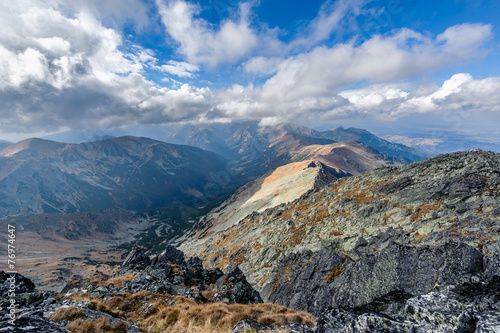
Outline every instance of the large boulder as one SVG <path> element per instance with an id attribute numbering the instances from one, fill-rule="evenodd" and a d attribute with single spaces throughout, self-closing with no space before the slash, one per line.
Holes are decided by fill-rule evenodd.
<path id="1" fill-rule="evenodd" d="M 7 273 L 3 271 L 0 271 L 0 303 L 1 313 L 6 310 L 6 309 L 10 304 L 11 299 L 14 300 L 17 308 L 23 308 L 37 305 L 44 301 L 45 295 L 35 290 L 35 285 L 29 278 L 17 273 Z M 11 293 L 14 297 L 9 297 Z"/>
<path id="2" fill-rule="evenodd" d="M 274 279 L 263 290 L 263 296 L 270 301 L 318 315 L 328 308 L 344 308 L 364 312 L 375 310 L 380 311 L 376 304 L 392 303 L 403 305 L 406 299 L 431 292 L 452 285 L 460 285 L 475 279 L 482 280 L 483 271 L 483 255 L 472 247 L 462 243 L 449 242 L 441 246 L 435 247 L 426 246 L 416 247 L 394 244 L 380 251 L 368 249 L 354 261 L 345 253 L 326 249 L 313 253 L 309 251 L 290 255 L 280 260 L 274 272 Z"/>
<path id="3" fill-rule="evenodd" d="M 122 271 L 133 270 L 137 270 L 144 269 L 150 265 L 151 265 L 151 259 L 147 256 L 143 248 L 138 247 L 134 247 L 128 255 L 122 264 Z"/>
<path id="4" fill-rule="evenodd" d="M 229 269 L 228 272 L 218 279 L 216 283 L 217 291 L 232 303 L 252 304 L 253 303 L 262 303 L 262 300 L 259 294 L 247 281 L 243 273 L 237 266 L 236 266 Z"/>

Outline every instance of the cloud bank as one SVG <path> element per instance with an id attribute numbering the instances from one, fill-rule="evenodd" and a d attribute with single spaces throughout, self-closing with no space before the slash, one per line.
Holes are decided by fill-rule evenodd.
<path id="1" fill-rule="evenodd" d="M 245 119 L 261 119 L 263 124 L 290 121 L 322 120 L 329 121 L 359 116 L 368 116 L 383 120 L 391 120 L 411 114 L 459 111 L 500 112 L 500 77 L 476 79 L 469 74 L 455 74 L 441 85 L 419 82 L 412 79 L 470 59 L 486 56 L 488 43 L 492 37 L 492 26 L 479 23 L 454 25 L 436 36 L 404 28 L 361 41 L 355 38 L 329 45 L 322 42 L 341 29 L 342 19 L 355 17 L 363 9 L 364 1 L 347 1 L 327 2 L 301 33 L 287 42 L 280 41 L 278 32 L 257 23 L 252 11 L 253 3 L 241 3 L 233 15 L 217 24 L 209 23 L 200 17 L 201 7 L 182 0 L 157 1 L 149 7 L 139 0 L 128 0 L 124 10 L 118 1 L 98 2 L 73 2 L 22 0 L 12 4 L 0 3 L 0 118 L 0 130 L 4 132 L 25 132 L 53 131 L 63 128 L 105 128 L 139 124 L 157 124 L 173 122 L 227 121 Z M 150 11 L 156 11 L 174 55 L 172 59 L 160 58 L 156 51 L 131 42 L 120 28 L 131 23 L 138 32 L 148 28 Z M 195 79 L 204 71 L 214 71 L 229 64 L 244 75 L 259 77 L 259 84 L 227 84 L 226 88 L 214 89 Z M 151 78 L 151 73 L 174 80 L 188 80 L 174 88 L 168 88 Z"/>

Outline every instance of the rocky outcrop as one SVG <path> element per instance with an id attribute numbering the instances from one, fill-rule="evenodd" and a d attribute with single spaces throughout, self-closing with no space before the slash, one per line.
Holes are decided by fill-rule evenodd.
<path id="1" fill-rule="evenodd" d="M 495 332 L 500 331 L 500 312 L 498 308 L 498 297 L 484 294 L 487 298 L 496 302 L 496 304 L 490 304 L 490 308 L 497 308 L 497 310 L 481 311 L 481 306 L 473 302 L 474 298 L 467 298 L 451 289 L 441 292 L 434 292 L 408 299 L 404 307 L 390 316 L 386 314 L 380 314 L 369 312 L 360 314 L 335 308 L 324 311 L 318 321 L 316 332 L 326 333 L 369 332 L 405 332 L 424 333 L 431 332 L 435 333 L 448 332 L 472 333 Z"/>
<path id="2" fill-rule="evenodd" d="M 184 253 L 172 246 L 166 246 L 165 251 L 151 259 L 146 254 L 143 249 L 137 247 L 132 250 L 122 264 L 122 270 L 111 278 L 117 279 L 126 275 L 134 275 L 130 280 L 124 280 L 118 287 L 112 284 L 96 285 L 91 283 L 90 279 L 84 279 L 77 285 L 72 285 L 64 290 L 70 293 L 89 293 L 91 298 L 101 298 L 106 299 L 114 296 L 145 291 L 175 296 L 179 295 L 196 301 L 209 302 L 223 301 L 227 303 L 252 304 L 262 302 L 259 294 L 247 281 L 242 271 L 236 266 L 229 268 L 225 275 L 221 269 L 205 269 L 200 259 L 195 257 L 185 258 Z M 205 295 L 210 295 L 209 300 Z"/>
<path id="3" fill-rule="evenodd" d="M 435 247 L 426 246 L 414 247 L 396 244 L 374 253 L 357 253 L 358 259 L 355 261 L 349 257 L 349 252 L 343 254 L 334 250 L 324 250 L 314 253 L 308 251 L 284 257 L 275 268 L 275 279 L 263 288 L 263 296 L 273 302 L 313 313 L 317 316 L 329 307 L 349 309 L 364 312 L 392 312 L 394 307 L 403 306 L 407 299 L 451 286 L 459 286 L 476 281 L 481 282 L 494 293 L 494 287 L 485 281 L 485 276 L 499 274 L 483 268 L 483 255 L 472 247 L 462 243 L 449 242 L 441 246 Z"/>
<path id="4" fill-rule="evenodd" d="M 122 302 L 123 309 L 129 309 L 132 295 L 139 295 L 133 303 L 140 309 L 132 318 L 149 313 L 155 299 L 173 305 L 177 296 L 190 302 L 208 303 L 223 302 L 228 303 L 251 304 L 262 302 L 260 296 L 247 281 L 242 271 L 236 265 L 224 273 L 219 269 L 205 269 L 199 258 L 186 258 L 183 252 L 169 245 L 163 253 L 151 258 L 139 247 L 134 248 L 124 260 L 121 271 L 111 278 L 101 275 L 81 279 L 68 284 L 63 291 L 64 298 L 56 300 L 51 294 L 38 292 L 31 280 L 19 274 L 10 274 L 0 271 L 0 291 L 2 308 L 0 314 L 0 332 L 68 332 L 65 326 L 73 324 L 76 319 L 81 320 L 80 324 L 87 321 L 92 325 L 101 325 L 101 327 L 119 327 L 127 327 L 126 331 L 132 333 L 141 332 L 136 325 L 115 311 L 116 304 L 113 308 L 103 306 L 103 301 Z M 50 319 L 61 309 L 74 310 L 73 315 L 67 315 L 54 321 Z M 11 289 L 15 288 L 15 296 L 16 308 L 10 312 L 9 307 Z M 156 295 L 149 301 L 148 295 Z"/>
<path id="5" fill-rule="evenodd" d="M 126 270 L 139 270 L 144 269 L 150 265 L 151 261 L 149 257 L 138 247 L 134 247 L 130 253 L 128 254 L 126 258 L 122 264 L 122 268 Z"/>
<path id="6" fill-rule="evenodd" d="M 0 308 L 7 313 L 9 307 L 11 303 L 15 303 L 17 309 L 27 308 L 39 305 L 47 298 L 49 294 L 41 293 L 35 290 L 35 285 L 31 280 L 18 273 L 7 273 L 3 271 L 0 271 Z"/>
<path id="7" fill-rule="evenodd" d="M 247 282 L 245 277 L 242 271 L 236 266 L 231 268 L 228 272 L 218 279 L 216 283 L 216 289 L 220 295 L 228 295 L 227 299 L 232 303 L 248 304 L 249 303 L 258 303 L 263 302 L 258 292 L 254 290 L 252 286 Z"/>
<path id="8" fill-rule="evenodd" d="M 424 329 L 419 328 L 416 324 L 408 322 L 401 322 L 382 315 L 371 313 L 366 313 L 361 315 L 357 315 L 349 312 L 338 309 L 331 309 L 324 312 L 322 316 L 318 321 L 316 332 L 321 333 L 369 333 L 373 332 L 396 333 L 402 332 L 417 333 L 427 333 Z"/>
<path id="9" fill-rule="evenodd" d="M 60 324 L 53 321 L 43 316 L 43 309 L 39 308 L 34 309 L 27 309 L 18 314 L 19 315 L 16 319 L 14 325 L 10 324 L 6 316 L 0 319 L 0 332 L 29 333 L 38 333 L 42 332 L 47 333 L 58 333 L 62 332 L 66 333 L 70 332 Z"/>

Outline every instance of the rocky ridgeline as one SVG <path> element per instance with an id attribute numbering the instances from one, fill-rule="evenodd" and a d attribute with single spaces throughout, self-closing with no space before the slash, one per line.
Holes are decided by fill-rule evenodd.
<path id="1" fill-rule="evenodd" d="M 250 304 L 262 302 L 260 296 L 247 281 L 241 270 L 236 266 L 229 269 L 225 275 L 220 269 L 205 269 L 200 259 L 196 257 L 185 258 L 183 252 L 171 246 L 167 246 L 166 250 L 161 254 L 150 259 L 147 255 L 138 248 L 133 249 L 122 264 L 122 268 L 115 278 L 129 274 L 135 274 L 131 281 L 123 281 L 118 289 L 114 288 L 111 284 L 106 287 L 95 288 L 91 284 L 84 288 L 91 296 L 108 297 L 127 292 L 132 293 L 147 291 L 154 293 L 164 293 L 174 296 L 179 295 L 197 301 L 205 302 L 210 301 L 214 302 L 221 301 L 228 303 Z M 210 299 L 205 298 L 204 294 L 211 294 Z M 201 293 L 207 291 L 211 293 Z"/>
<path id="2" fill-rule="evenodd" d="M 261 213 L 252 213 L 236 225 L 222 232 L 212 234 L 190 247 L 189 243 L 183 244 L 183 250 L 190 255 L 197 255 L 208 265 L 223 268 L 237 261 L 250 283 L 260 290 L 273 279 L 273 268 L 277 260 L 283 256 L 305 250 L 318 251 L 325 247 L 345 252 L 351 252 L 362 243 L 371 244 L 387 232 L 391 234 L 387 242 L 380 243 L 380 247 L 370 246 L 373 252 L 380 250 L 392 241 L 411 246 L 439 246 L 453 239 L 471 245 L 484 254 L 492 254 L 500 249 L 500 154 L 481 151 L 469 151 L 445 155 L 401 167 L 387 167 L 374 170 L 358 176 L 341 179 L 323 188 L 313 190 L 293 202 L 268 209 Z"/>

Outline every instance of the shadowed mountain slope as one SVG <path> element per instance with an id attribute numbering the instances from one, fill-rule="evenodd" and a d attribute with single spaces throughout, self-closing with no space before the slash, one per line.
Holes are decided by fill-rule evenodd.
<path id="1" fill-rule="evenodd" d="M 177 201 L 184 201 L 204 196 L 205 186 L 213 182 L 211 174 L 226 170 L 227 161 L 216 154 L 192 147 L 169 144 L 145 138 L 122 137 L 112 139 L 80 144 L 67 144 L 38 139 L 25 140 L 0 150 L 0 216 L 16 214 L 32 214 L 56 212 L 75 212 L 109 208 L 114 206 L 130 209 L 137 209 L 154 206 L 164 206 Z M 225 190 L 230 190 L 231 183 Z"/>

